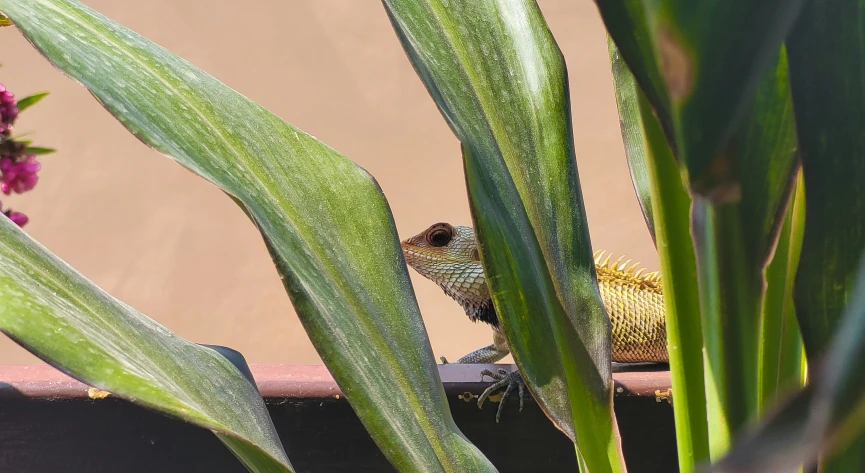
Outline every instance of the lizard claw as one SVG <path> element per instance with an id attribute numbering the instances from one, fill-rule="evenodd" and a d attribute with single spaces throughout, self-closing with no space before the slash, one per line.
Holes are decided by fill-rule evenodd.
<path id="1" fill-rule="evenodd" d="M 445 356 L 441 356 L 439 357 L 442 363 L 443 364 L 447 364 L 449 363 Z"/>
<path id="2" fill-rule="evenodd" d="M 481 380 L 484 376 L 488 376 L 498 381 L 485 389 L 478 399 L 478 407 L 482 409 L 483 403 L 489 398 L 492 393 L 501 388 L 506 386 L 505 390 L 500 401 L 496 416 L 496 422 L 499 423 L 501 414 L 506 400 L 508 396 L 516 386 L 518 390 L 520 407 L 519 411 L 523 411 L 525 390 L 525 384 L 520 372 L 518 371 L 509 372 L 503 369 L 498 369 L 496 374 L 486 369 L 481 372 Z"/>

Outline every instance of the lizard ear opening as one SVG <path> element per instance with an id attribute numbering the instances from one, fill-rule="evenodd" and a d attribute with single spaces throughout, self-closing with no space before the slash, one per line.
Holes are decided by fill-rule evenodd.
<path id="1" fill-rule="evenodd" d="M 480 262 L 481 260 L 478 248 L 474 248 L 471 253 L 471 257 L 473 261 Z"/>
<path id="2" fill-rule="evenodd" d="M 434 247 L 442 247 L 449 244 L 453 237 L 453 227 L 446 223 L 440 223 L 431 227 L 427 233 L 426 238 L 429 244 Z"/>

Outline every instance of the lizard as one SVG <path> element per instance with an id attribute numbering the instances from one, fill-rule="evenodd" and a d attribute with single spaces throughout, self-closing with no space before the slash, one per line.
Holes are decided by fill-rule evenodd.
<path id="1" fill-rule="evenodd" d="M 470 321 L 486 323 L 492 328 L 493 342 L 458 359 L 456 363 L 484 364 L 497 362 L 510 353 L 507 341 L 501 329 L 482 265 L 474 230 L 470 227 L 440 222 L 429 227 L 422 232 L 401 242 L 401 247 L 407 264 L 421 275 L 437 284 L 445 293 L 461 305 Z M 601 298 L 611 322 L 611 337 L 612 361 L 618 363 L 668 363 L 665 314 L 660 272 L 644 273 L 645 269 L 638 269 L 639 263 L 629 266 L 630 260 L 622 262 L 623 256 L 611 263 L 611 254 L 604 259 L 605 251 L 594 252 L 594 261 Z M 500 368 L 496 374 L 486 369 L 481 372 L 481 378 L 488 376 L 497 381 L 487 388 L 478 398 L 479 409 L 494 391 L 505 387 L 496 416 L 498 423 L 505 400 L 514 387 L 519 389 L 520 411 L 522 411 L 525 386 L 520 371 L 508 372 Z M 445 357 L 440 357 L 443 363 L 449 363 Z"/>

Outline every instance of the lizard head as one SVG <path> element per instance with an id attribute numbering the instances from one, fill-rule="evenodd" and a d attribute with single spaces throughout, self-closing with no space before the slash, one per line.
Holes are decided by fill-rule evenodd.
<path id="1" fill-rule="evenodd" d="M 462 305 L 468 315 L 473 321 L 479 320 L 496 325 L 497 321 L 479 255 L 473 229 L 466 226 L 456 226 L 446 223 L 436 223 L 417 235 L 403 241 L 401 245 L 407 264 L 423 276 L 437 284 L 448 295 Z"/>

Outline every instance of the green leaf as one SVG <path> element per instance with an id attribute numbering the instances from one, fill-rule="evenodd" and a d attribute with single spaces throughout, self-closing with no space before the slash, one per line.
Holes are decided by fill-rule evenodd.
<path id="1" fill-rule="evenodd" d="M 848 1 L 814 0 L 807 3 L 795 28 L 788 37 L 791 82 L 807 195 L 805 228 L 794 299 L 809 362 L 819 358 L 828 348 L 829 339 L 839 326 L 843 309 L 853 295 L 857 262 L 865 247 L 865 200 L 861 186 L 865 179 L 865 135 L 862 131 L 861 119 L 865 111 L 865 71 L 862 66 L 865 48 L 862 38 L 865 33 L 865 0 Z M 860 437 L 846 449 L 822 459 L 826 472 L 861 471 L 865 437 Z"/>
<path id="2" fill-rule="evenodd" d="M 192 343 L 171 333 L 164 327 L 107 294 L 23 232 L 10 219 L 0 218 L 0 324 L 0 330 L 24 347 L 61 370 L 89 384 L 123 398 L 213 431 L 246 464 L 250 471 L 261 472 L 293 471 L 255 384 L 244 373 L 247 369 L 241 357 L 239 369 L 218 351 Z"/>
<path id="3" fill-rule="evenodd" d="M 795 125 L 788 85 L 786 57 L 782 49 L 773 67 L 765 71 L 758 84 L 753 99 L 747 105 L 741 121 L 724 146 L 726 159 L 737 164 L 728 176 L 727 189 L 736 192 L 720 200 L 700 196 L 695 199 L 693 222 L 694 245 L 697 249 L 700 277 L 705 351 L 720 397 L 720 405 L 729 427 L 731 439 L 759 410 L 759 324 L 761 316 L 764 285 L 763 271 L 777 239 L 792 186 L 796 159 Z"/>
<path id="4" fill-rule="evenodd" d="M 655 55 L 670 99 L 672 120 L 675 131 L 678 155 L 687 168 L 691 191 L 716 201 L 733 199 L 736 195 L 734 158 L 724 151 L 729 136 L 734 133 L 767 69 L 775 63 L 780 45 L 793 23 L 804 0 L 766 0 L 759 2 L 748 0 L 734 0 L 696 3 L 691 0 L 646 0 L 644 4 Z"/>
<path id="5" fill-rule="evenodd" d="M 624 141 L 632 176 L 646 215 L 650 210 L 657 220 L 647 218 L 647 222 L 655 222 L 654 231 L 661 265 L 672 387 L 675 399 L 673 405 L 680 472 L 692 472 L 696 462 L 709 458 L 709 446 L 702 348 L 702 334 L 695 259 L 691 243 L 689 215 L 691 200 L 682 182 L 676 162 L 655 114 L 648 100 L 639 88 L 615 45 L 610 42 L 610 54 Z"/>
<path id="6" fill-rule="evenodd" d="M 645 126 L 640 112 L 638 94 L 642 94 L 633 76 L 612 39 L 608 37 L 608 44 L 614 81 L 620 125 L 629 170 L 642 212 L 651 236 L 657 248 L 657 243 L 651 198 L 651 188 L 647 165 L 648 144 L 644 138 Z"/>
<path id="7" fill-rule="evenodd" d="M 809 463 L 817 453 L 820 443 L 818 432 L 809 431 L 809 409 L 813 405 L 814 387 L 810 385 L 796 392 L 772 411 L 767 413 L 758 426 L 741 437 L 727 454 L 715 463 L 702 465 L 698 472 L 703 473 L 788 473 L 796 471 L 804 463 Z"/>
<path id="8" fill-rule="evenodd" d="M 481 0 L 466 2 L 387 0 L 383 1 L 406 52 L 437 105 L 462 144 L 465 172 L 474 224 L 496 311 L 516 362 L 536 399 L 557 425 L 575 441 L 589 469 L 594 473 L 625 470 L 612 406 L 610 322 L 600 299 L 574 154 L 564 60 L 534 0 Z"/>
<path id="9" fill-rule="evenodd" d="M 0 15 L 0 27 L 12 26 L 12 22 L 5 16 L 1 14 Z"/>
<path id="10" fill-rule="evenodd" d="M 853 441 L 858 441 L 865 427 L 865 379 L 861 374 L 865 368 L 865 257 L 860 257 L 850 300 L 823 356 L 814 363 L 815 369 L 807 387 L 795 393 L 777 409 L 765 417 L 755 429 L 739 441 L 727 456 L 711 468 L 715 472 L 757 473 L 790 471 L 802 463 L 810 464 L 821 454 L 833 454 L 841 451 Z M 822 471 L 856 471 L 862 455 L 860 451 L 848 458 L 834 458 L 841 461 Z"/>
<path id="11" fill-rule="evenodd" d="M 654 110 L 668 140 L 674 145 L 674 131 L 671 119 L 669 97 L 658 66 L 645 14 L 644 0 L 609 0 L 596 3 L 608 33 L 620 55 L 622 65 L 613 67 L 627 67 L 631 72 L 631 76 Z"/>
<path id="12" fill-rule="evenodd" d="M 53 64 L 82 84 L 139 139 L 215 184 L 238 201 L 258 227 L 306 331 L 353 408 L 387 458 L 401 471 L 496 471 L 486 458 L 462 435 L 453 422 L 414 295 L 387 202 L 371 176 L 349 160 L 168 51 L 78 3 L 68 0 L 0 0 L 0 8 Z"/>
<path id="13" fill-rule="evenodd" d="M 37 103 L 49 94 L 49 92 L 43 92 L 35 94 L 23 98 L 17 101 L 17 107 L 19 110 L 19 112 L 24 112 L 23 111 Z"/>
<path id="14" fill-rule="evenodd" d="M 799 258 L 804 227 L 804 183 L 801 172 L 798 172 L 793 199 L 787 207 L 787 212 L 772 259 L 765 269 L 766 290 L 763 303 L 760 324 L 759 359 L 758 363 L 759 383 L 759 407 L 762 411 L 776 402 L 780 393 L 789 391 L 804 384 L 801 367 L 804 356 L 804 347 L 793 303 L 794 281 Z"/>
<path id="15" fill-rule="evenodd" d="M 796 28 L 790 35 L 788 42 L 791 81 L 807 196 L 804 238 L 796 284 L 796 288 L 811 288 L 795 291 L 795 304 L 809 359 L 819 356 L 826 349 L 828 340 L 839 324 L 842 311 L 850 296 L 859 255 L 865 248 L 865 201 L 861 186 L 865 179 L 865 136 L 862 132 L 861 118 L 865 113 L 865 72 L 860 66 L 865 53 L 865 44 L 861 40 L 865 18 L 865 0 L 849 2 L 815 0 L 808 3 Z"/>
<path id="16" fill-rule="evenodd" d="M 33 147 L 27 146 L 26 151 L 28 153 L 37 155 L 37 156 L 41 155 L 45 155 L 54 153 L 58 150 L 52 148 L 38 147 Z"/>

